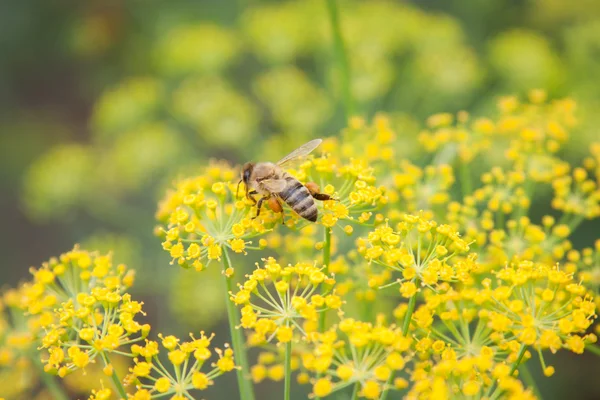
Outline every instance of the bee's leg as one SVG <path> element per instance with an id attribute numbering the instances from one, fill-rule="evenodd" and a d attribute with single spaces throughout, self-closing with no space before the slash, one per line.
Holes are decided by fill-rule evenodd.
<path id="1" fill-rule="evenodd" d="M 260 215 L 261 208 L 264 201 L 269 199 L 269 197 L 264 196 L 260 198 L 257 204 L 257 210 L 256 215 L 252 218 L 255 219 Z"/>
<path id="2" fill-rule="evenodd" d="M 241 179 L 240 179 L 237 185 L 236 190 L 236 200 L 239 196 L 239 190 L 240 184 L 241 184 L 243 180 Z"/>
<path id="3" fill-rule="evenodd" d="M 333 198 L 329 195 L 324 193 L 319 193 L 320 190 L 319 185 L 313 182 L 307 182 L 305 185 L 312 197 L 318 200 L 322 201 L 333 200 L 338 200 Z"/>
<path id="4" fill-rule="evenodd" d="M 275 197 L 277 202 L 278 202 L 280 208 L 281 218 L 282 224 L 285 225 L 285 211 L 282 204 L 283 202 L 281 198 L 277 195 Z"/>
<path id="5" fill-rule="evenodd" d="M 311 193 L 312 197 L 318 200 L 322 201 L 333 200 L 337 200 L 330 196 L 330 195 L 322 193 Z"/>
<path id="6" fill-rule="evenodd" d="M 257 203 L 256 199 L 253 197 L 252 196 L 256 194 L 258 194 L 256 190 L 253 190 L 246 193 L 246 197 L 254 203 L 255 206 Z"/>

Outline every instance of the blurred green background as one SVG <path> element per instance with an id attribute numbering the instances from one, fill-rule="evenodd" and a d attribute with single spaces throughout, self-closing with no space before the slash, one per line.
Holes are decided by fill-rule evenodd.
<path id="1" fill-rule="evenodd" d="M 223 294 L 210 278 L 220 272 L 215 267 L 199 275 L 171 266 L 153 233 L 155 204 L 175 177 L 190 173 L 213 157 L 242 162 L 251 159 L 275 159 L 310 138 L 334 135 L 346 125 L 334 68 L 331 36 L 324 1 L 118 1 L 55 2 L 32 0 L 0 2 L 0 248 L 1 254 L 0 283 L 14 286 L 28 275 L 28 268 L 79 243 L 86 247 L 115 252 L 115 259 L 139 271 L 134 295 L 143 300 L 153 325 L 160 331 L 184 336 L 189 330 L 214 330 L 227 337 L 226 324 L 214 315 L 223 315 Z M 582 124 L 567 150 L 577 155 L 592 139 L 599 139 L 600 77 L 600 4 L 597 0 L 461 1 L 434 0 L 408 2 L 340 1 L 341 20 L 352 72 L 351 85 L 359 116 L 371 117 L 380 110 L 390 114 L 399 135 L 416 135 L 428 114 L 466 110 L 477 115 L 490 114 L 499 95 L 526 93 L 531 88 L 545 88 L 551 97 L 572 96 L 578 103 Z M 545 398 L 600 398 L 600 388 L 595 381 L 599 364 L 588 357 L 562 356 L 556 378 L 539 381 Z M 222 380 L 208 397 L 226 396 Z M 263 383 L 257 393 L 267 396 L 270 386 Z"/>

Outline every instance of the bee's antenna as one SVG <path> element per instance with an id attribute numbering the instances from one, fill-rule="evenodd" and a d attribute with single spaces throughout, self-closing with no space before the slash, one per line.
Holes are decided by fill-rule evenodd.
<path id="1" fill-rule="evenodd" d="M 239 188 L 242 181 L 242 179 L 240 179 L 237 185 L 236 192 L 236 200 L 239 196 Z"/>

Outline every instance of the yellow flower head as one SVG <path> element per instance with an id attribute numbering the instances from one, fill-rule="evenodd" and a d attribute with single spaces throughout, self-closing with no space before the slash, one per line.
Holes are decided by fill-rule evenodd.
<path id="1" fill-rule="evenodd" d="M 336 294 L 331 292 L 335 282 L 333 278 L 324 274 L 321 269 L 310 263 L 300 263 L 283 267 L 273 258 L 264 259 L 264 267 L 257 267 L 235 294 L 231 293 L 231 300 L 242 308 L 241 326 L 254 331 L 250 342 L 257 344 L 270 341 L 275 337 L 279 343 L 285 343 L 291 341 L 296 330 L 305 336 L 316 329 L 319 314 L 330 309 L 339 310 L 342 305 L 342 300 Z"/>

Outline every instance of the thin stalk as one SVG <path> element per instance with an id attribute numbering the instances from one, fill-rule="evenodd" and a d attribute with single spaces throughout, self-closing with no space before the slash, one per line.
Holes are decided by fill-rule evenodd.
<path id="1" fill-rule="evenodd" d="M 331 228 L 325 227 L 324 241 L 325 241 L 323 249 L 323 263 L 325 267 L 323 272 L 327 275 L 329 272 L 329 267 L 331 256 Z M 326 316 L 326 312 L 321 312 L 319 316 L 319 325 L 318 323 L 319 332 L 323 332 L 325 328 Z"/>
<path id="2" fill-rule="evenodd" d="M 351 84 L 350 67 L 340 24 L 339 12 L 336 0 L 326 0 L 328 15 L 333 37 L 333 47 L 336 65 L 340 75 L 339 83 L 341 88 L 342 96 L 346 118 L 349 118 L 355 114 L 355 107 L 351 91 Z"/>
<path id="3" fill-rule="evenodd" d="M 128 397 L 126 392 L 123 386 L 121 381 L 117 375 L 117 371 L 113 368 L 113 373 L 111 374 L 111 378 L 116 389 L 121 399 L 127 399 Z M 101 355 L 106 366 L 111 365 L 110 360 L 107 353 L 102 351 Z"/>
<path id="4" fill-rule="evenodd" d="M 473 190 L 472 185 L 472 178 L 468 166 L 465 161 L 459 160 L 460 164 L 461 186 L 463 197 L 465 197 L 471 194 Z"/>
<path id="5" fill-rule="evenodd" d="M 324 240 L 323 255 L 324 273 L 328 275 L 330 261 L 331 257 L 331 229 L 325 226 Z M 319 314 L 318 331 L 322 333 L 325 329 L 326 317 L 326 312 L 324 311 Z M 321 374 L 317 374 L 317 378 L 321 377 Z M 316 400 L 320 399 L 319 397 L 315 397 Z"/>
<path id="6" fill-rule="evenodd" d="M 529 369 L 526 364 L 522 364 L 519 368 L 520 373 L 528 387 L 531 388 L 534 394 L 538 399 L 542 399 L 542 397 L 538 387 Z"/>
<path id="7" fill-rule="evenodd" d="M 354 385 L 351 400 L 357 400 L 358 398 L 358 394 L 360 386 L 360 384 L 361 383 L 357 382 Z"/>
<path id="8" fill-rule="evenodd" d="M 403 336 L 407 336 L 410 325 L 411 319 L 415 309 L 416 303 L 416 294 L 409 299 L 408 309 L 403 322 L 402 329 Z M 394 380 L 395 376 L 395 372 L 392 372 L 386 383 L 385 388 L 380 397 L 380 400 L 386 400 L 389 390 L 389 388 Z M 416 286 L 418 287 L 420 281 L 416 280 L 415 281 Z"/>
<path id="9" fill-rule="evenodd" d="M 244 346 L 244 340 L 242 335 L 242 331 L 236 328 L 240 323 L 240 317 L 237 309 L 229 297 L 229 293 L 234 289 L 233 277 L 223 273 L 226 289 L 226 304 L 232 344 L 236 365 L 240 367 L 236 371 L 241 400 L 254 400 L 254 394 L 251 380 L 244 377 L 244 373 L 250 372 L 246 352 Z M 231 263 L 227 249 L 224 245 L 222 248 L 224 269 L 226 271 L 231 268 Z"/>
<path id="10" fill-rule="evenodd" d="M 39 371 L 39 375 L 45 386 L 51 394 L 53 399 L 60 400 L 69 400 L 68 396 L 65 392 L 63 388 L 54 376 L 49 374 L 45 372 L 39 358 L 34 355 L 32 355 L 31 359 Z"/>
<path id="11" fill-rule="evenodd" d="M 598 345 L 589 343 L 585 346 L 585 350 L 587 350 L 591 353 L 597 355 L 595 356 L 600 356 L 600 348 Z"/>
<path id="12" fill-rule="evenodd" d="M 410 298 L 408 306 L 408 309 L 403 322 L 402 330 L 403 336 L 407 336 L 409 328 L 412 317 L 416 304 L 416 294 Z M 418 279 L 415 283 L 418 288 L 419 281 L 418 283 Z"/>
<path id="13" fill-rule="evenodd" d="M 518 368 L 524 356 L 526 348 L 526 344 L 522 344 L 519 351 L 517 359 L 513 365 L 509 374 L 511 377 Z"/>
<path id="14" fill-rule="evenodd" d="M 284 395 L 284 400 L 290 400 L 291 384 L 291 364 L 292 342 L 291 340 L 286 344 L 285 355 L 285 372 Z"/>

